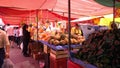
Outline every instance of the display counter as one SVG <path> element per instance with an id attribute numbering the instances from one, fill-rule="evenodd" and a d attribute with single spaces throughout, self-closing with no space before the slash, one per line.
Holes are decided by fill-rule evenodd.
<path id="1" fill-rule="evenodd" d="M 67 45 L 56 45 L 58 46 L 50 44 L 48 42 L 40 40 L 39 42 L 43 43 L 44 45 L 43 44 L 44 48 L 44 52 L 46 53 L 50 53 L 51 56 L 57 58 L 55 59 L 62 58 L 68 57 L 69 52 L 68 49 L 69 46 Z M 80 44 L 76 45 L 71 45 L 72 52 L 74 49 L 74 51 L 79 49 L 81 46 Z"/>
<path id="2" fill-rule="evenodd" d="M 67 60 L 69 56 L 68 53 L 69 55 L 68 47 L 70 46 L 66 45 L 61 46 L 63 45 L 57 45 L 57 46 L 50 44 L 49 43 L 45 41 L 40 40 L 38 41 L 44 44 L 44 51 L 46 54 L 50 54 L 51 55 L 47 58 L 51 59 L 47 62 L 50 63 L 50 68 L 66 68 L 67 66 Z M 72 50 L 79 49 L 81 45 L 71 45 Z M 60 64 L 63 63 L 62 65 Z"/>
<path id="3" fill-rule="evenodd" d="M 56 46 L 48 43 L 48 42 L 41 40 L 38 41 L 40 42 L 52 49 L 58 51 L 63 50 L 67 50 L 69 46 L 67 45 L 65 45 L 61 46 L 63 45 L 58 45 Z M 71 47 L 73 49 L 80 48 L 81 44 L 75 44 L 77 45 L 72 44 Z"/>

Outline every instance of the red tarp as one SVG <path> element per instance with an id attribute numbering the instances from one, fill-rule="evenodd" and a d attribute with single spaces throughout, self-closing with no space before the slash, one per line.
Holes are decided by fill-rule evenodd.
<path id="1" fill-rule="evenodd" d="M 21 0 L 0 0 L 0 6 L 7 7 L 16 7 L 21 9 L 22 10 L 27 10 L 25 9 L 29 10 L 44 9 L 52 10 L 56 13 L 62 15 L 64 14 L 64 16 L 68 17 L 68 0 L 23 0 L 25 1 Z M 108 14 L 113 13 L 113 11 L 112 7 L 107 7 L 99 4 L 93 0 L 71 0 L 71 17 L 73 18 L 77 18 L 85 16 L 96 16 Z"/>
<path id="2" fill-rule="evenodd" d="M 9 11 L 8 15 L 6 15 L 7 17 L 11 17 L 10 15 L 12 12 L 13 16 L 14 14 L 18 14 L 19 16 L 16 18 L 22 17 L 23 20 L 23 17 L 21 16 L 30 17 L 32 15 L 31 11 L 26 11 L 27 10 L 35 10 L 39 9 L 39 10 L 43 9 L 47 9 L 47 12 L 48 10 L 50 11 L 46 13 L 44 13 L 48 15 L 47 16 L 47 17 L 53 18 L 57 18 L 56 17 L 54 16 L 58 16 L 57 17 L 58 18 L 60 18 L 58 19 L 68 17 L 68 0 L 23 0 L 25 1 L 19 0 L 0 0 L 0 6 L 3 7 L 7 7 L 14 8 L 14 10 L 17 10 L 15 11 L 10 12 L 12 11 L 10 10 L 4 11 L 0 12 L 0 16 L 1 14 L 2 16 L 6 14 L 7 11 L 8 13 Z M 99 16 L 113 13 L 113 9 L 112 7 L 108 7 L 101 5 L 97 3 L 93 0 L 71 0 L 71 18 L 79 18 L 89 16 Z M 51 15 L 49 15 L 49 13 L 50 12 L 52 11 Z M 6 20 L 5 16 L 3 17 L 5 21 Z M 43 18 L 45 16 L 47 15 L 44 15 L 42 15 Z M 19 10 L 23 12 L 16 12 L 18 11 L 19 11 Z M 29 13 L 28 14 L 28 16 L 24 14 Z M 36 17 L 35 15 L 32 17 Z M 59 15 L 55 15 L 57 14 Z M 0 10 L 1 11 L 1 8 Z M 25 10 L 25 13 L 24 12 Z M 21 14 L 23 15 L 20 15 Z"/>
<path id="3" fill-rule="evenodd" d="M 53 12 L 46 9 L 44 10 L 45 9 L 41 10 L 17 10 L 14 8 L 9 8 L 1 7 L 0 10 L 0 14 L 2 18 L 6 25 L 7 24 L 9 23 L 10 24 L 16 24 L 14 25 L 19 24 L 22 22 L 27 23 L 32 22 L 36 22 L 36 18 L 38 13 L 38 19 L 41 20 L 39 19 L 46 20 L 53 20 L 51 21 L 60 20 L 68 20 L 68 18 L 63 16 L 57 15 L 59 14 L 53 13 Z"/>

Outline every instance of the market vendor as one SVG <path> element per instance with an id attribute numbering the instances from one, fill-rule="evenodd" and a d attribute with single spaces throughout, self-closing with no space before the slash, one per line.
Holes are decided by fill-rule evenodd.
<path id="1" fill-rule="evenodd" d="M 79 25 L 76 23 L 74 27 L 71 28 L 71 34 L 83 35 L 82 34 L 82 32 Z"/>

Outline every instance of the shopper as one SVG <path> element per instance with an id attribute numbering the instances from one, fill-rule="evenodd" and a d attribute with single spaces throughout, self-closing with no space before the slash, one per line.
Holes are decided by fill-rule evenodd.
<path id="1" fill-rule="evenodd" d="M 28 46 L 30 39 L 30 32 L 28 32 L 28 25 L 26 23 L 23 27 L 23 51 L 22 51 L 24 56 L 26 57 L 30 57 L 29 56 L 28 52 L 27 54 L 28 50 Z"/>
<path id="2" fill-rule="evenodd" d="M 21 50 L 22 48 L 22 46 L 21 46 L 23 42 L 23 34 L 22 30 L 23 32 L 22 26 L 23 28 L 22 24 L 19 29 L 19 45 Z"/>
<path id="3" fill-rule="evenodd" d="M 19 44 L 19 27 L 14 27 L 14 33 L 15 39 L 14 37 L 15 43 L 16 43 L 18 47 L 20 47 Z"/>
<path id="4" fill-rule="evenodd" d="M 13 48 L 14 42 L 14 28 L 9 24 L 7 24 L 5 28 L 5 30 L 8 36 L 8 38 L 10 42 L 11 47 Z"/>
<path id="5" fill-rule="evenodd" d="M 0 68 L 1 68 L 4 60 L 4 58 L 9 56 L 10 44 L 9 39 L 8 41 L 8 37 L 6 33 L 6 32 L 0 29 Z"/>

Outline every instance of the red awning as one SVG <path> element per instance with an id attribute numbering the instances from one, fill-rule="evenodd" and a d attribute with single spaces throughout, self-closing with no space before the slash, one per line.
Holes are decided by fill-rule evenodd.
<path id="1" fill-rule="evenodd" d="M 50 10 L 46 12 L 48 13 L 44 13 L 46 14 L 41 16 L 45 18 L 47 17 L 54 18 L 54 15 L 58 18 L 67 18 L 68 16 L 68 0 L 23 0 L 25 1 L 19 0 L 0 0 L 0 4 L 1 8 L 6 7 L 10 7 L 6 10 L 6 8 L 3 12 L 3 9 L 0 9 L 0 15 L 5 16 L 6 16 L 7 13 L 7 17 L 10 16 L 8 17 L 15 16 L 13 17 L 17 16 L 14 14 L 20 15 L 18 16 L 23 18 L 23 16 L 26 17 L 31 17 L 32 13 L 32 10 L 41 10 L 45 9 Z M 101 5 L 97 3 L 93 0 L 71 0 L 71 17 L 74 18 L 78 18 L 92 16 L 99 16 L 113 13 L 113 9 L 112 7 L 108 7 Z M 8 10 L 10 8 L 14 8 L 11 10 Z M 53 16 L 49 15 L 49 11 L 51 15 L 52 14 Z M 32 16 L 35 17 L 35 15 Z M 15 10 L 17 11 L 12 11 Z M 27 11 L 28 10 L 30 11 Z M 34 12 L 33 13 L 34 15 Z"/>
<path id="2" fill-rule="evenodd" d="M 7 7 L 14 7 L 18 8 L 22 10 L 24 9 L 25 11 L 26 9 L 29 10 L 44 9 L 46 9 L 51 10 L 58 14 L 63 15 L 67 17 L 68 17 L 68 0 L 23 0 L 25 1 L 21 0 L 0 0 L 0 6 Z M 95 15 L 99 16 L 101 15 L 113 13 L 113 9 L 110 7 L 103 6 L 97 3 L 93 0 L 71 0 L 71 16 L 72 18 L 76 18 L 86 16 L 97 16 Z"/>
<path id="3" fill-rule="evenodd" d="M 13 8 L 4 7 L 0 7 L 0 16 L 4 19 L 2 20 L 6 23 L 4 24 L 9 24 L 7 23 L 11 24 L 15 24 L 16 25 L 21 23 L 22 22 L 27 23 L 32 22 L 36 22 L 36 19 L 38 13 L 38 15 L 39 21 L 40 19 L 45 20 L 53 20 L 51 21 L 60 20 L 68 20 L 68 18 L 57 14 L 53 12 L 46 9 L 38 10 L 20 10 Z M 70 18 L 73 19 L 75 18 Z"/>

